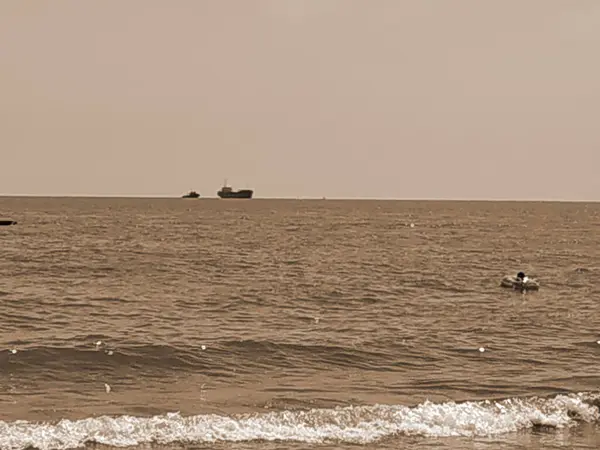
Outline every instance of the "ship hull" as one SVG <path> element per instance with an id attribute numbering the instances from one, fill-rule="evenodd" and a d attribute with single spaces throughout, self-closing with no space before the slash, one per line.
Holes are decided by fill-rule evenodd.
<path id="1" fill-rule="evenodd" d="M 225 199 L 251 199 L 253 195 L 253 191 L 251 190 L 241 190 L 239 191 L 232 191 L 228 192 L 218 191 L 217 194 L 220 198 Z"/>

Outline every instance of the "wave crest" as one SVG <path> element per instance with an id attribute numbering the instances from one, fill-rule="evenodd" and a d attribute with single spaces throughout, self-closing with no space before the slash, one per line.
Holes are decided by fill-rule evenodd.
<path id="1" fill-rule="evenodd" d="M 0 448 L 8 450 L 21 450 L 34 447 L 43 450 L 60 450 L 76 448 L 92 443 L 123 447 L 154 443 L 159 444 L 256 441 L 295 441 L 309 443 L 332 441 L 365 444 L 396 435 L 418 435 L 434 437 L 469 436 L 486 436 L 511 432 L 537 427 L 563 428 L 575 425 L 579 422 L 595 422 L 599 420 L 600 394 L 581 393 L 570 395 L 561 395 L 546 399 L 537 398 L 509 399 L 502 401 L 493 401 L 436 404 L 428 402 L 412 407 L 397 405 L 355 406 L 330 409 L 314 409 L 302 411 L 284 411 L 226 416 L 212 414 L 183 417 L 177 412 L 152 417 L 106 416 L 71 421 L 64 419 L 56 423 L 0 422 Z"/>

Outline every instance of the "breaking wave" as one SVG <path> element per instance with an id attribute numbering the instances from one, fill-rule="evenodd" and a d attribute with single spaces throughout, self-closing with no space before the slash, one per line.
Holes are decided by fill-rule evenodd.
<path id="1" fill-rule="evenodd" d="M 89 444 L 99 444 L 122 447 L 150 444 L 159 444 L 261 441 L 292 441 L 308 443 L 322 443 L 330 441 L 364 444 L 399 435 L 418 435 L 426 437 L 468 437 L 496 435 L 539 427 L 556 428 L 572 427 L 582 422 L 594 423 L 599 420 L 600 393 L 580 393 L 549 398 L 516 398 L 499 401 L 431 403 L 427 402 L 414 406 L 390 405 L 357 406 L 297 411 L 282 411 L 224 416 L 211 414 L 184 417 L 177 413 L 146 417 L 122 416 L 112 417 L 106 416 L 76 420 L 64 419 L 56 423 L 36 423 L 24 421 L 0 422 L 0 448 L 8 450 L 35 448 L 42 450 L 73 449 Z"/>

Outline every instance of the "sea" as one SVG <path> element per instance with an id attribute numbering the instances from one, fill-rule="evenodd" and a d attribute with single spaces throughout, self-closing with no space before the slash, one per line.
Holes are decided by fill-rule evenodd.
<path id="1" fill-rule="evenodd" d="M 0 219 L 17 220 L 17 225 L 0 227 L 0 450 L 111 449 L 400 449 L 598 449 L 600 440 L 600 203 L 425 201 L 118 198 L 0 198 Z M 521 292 L 499 286 L 502 279 L 520 271 L 539 282 L 539 291 Z"/>

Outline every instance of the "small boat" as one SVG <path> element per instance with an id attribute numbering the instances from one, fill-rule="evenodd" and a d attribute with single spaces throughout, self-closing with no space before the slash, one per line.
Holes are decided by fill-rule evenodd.
<path id="1" fill-rule="evenodd" d="M 502 281 L 500 285 L 503 287 L 521 291 L 535 291 L 539 290 L 539 283 L 534 279 L 526 277 L 524 278 L 520 278 L 516 276 L 505 276 Z"/>
<path id="2" fill-rule="evenodd" d="M 190 191 L 190 192 L 182 196 L 182 198 L 198 198 L 201 196 L 195 191 Z"/>
<path id="3" fill-rule="evenodd" d="M 16 221 L 10 220 L 0 220 L 0 226 L 5 226 L 16 225 L 17 223 Z"/>

